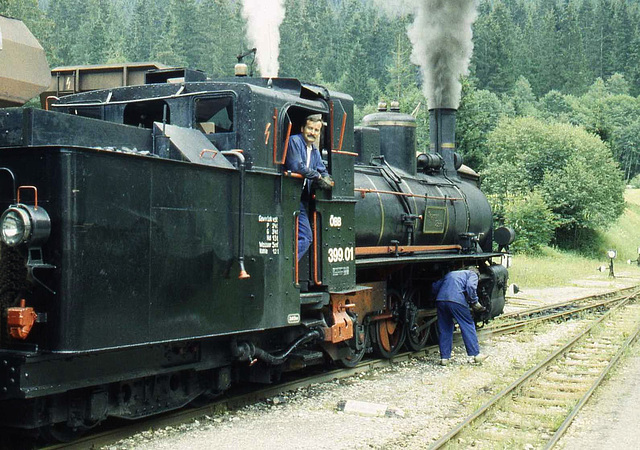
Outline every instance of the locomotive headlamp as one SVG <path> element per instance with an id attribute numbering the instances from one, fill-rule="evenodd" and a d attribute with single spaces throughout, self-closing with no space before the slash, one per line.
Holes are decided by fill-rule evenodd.
<path id="1" fill-rule="evenodd" d="M 20 244 L 25 243 L 31 246 L 39 244 L 47 240 L 50 233 L 50 219 L 48 213 L 41 207 L 37 207 L 20 204 L 13 205 L 4 212 L 0 218 L 1 238 L 4 243 L 10 246 L 16 246 Z"/>
<path id="2" fill-rule="evenodd" d="M 26 236 L 30 235 L 30 222 L 28 216 L 24 210 L 11 208 L 6 211 L 2 216 L 1 220 L 2 228 L 2 241 L 9 246 L 15 246 L 22 242 Z"/>

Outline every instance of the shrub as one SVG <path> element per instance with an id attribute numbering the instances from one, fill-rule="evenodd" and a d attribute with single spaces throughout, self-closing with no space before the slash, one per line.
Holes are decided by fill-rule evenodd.
<path id="1" fill-rule="evenodd" d="M 484 173 L 483 187 L 487 193 L 499 198 L 521 197 L 527 201 L 533 192 L 539 193 L 556 217 L 557 235 L 564 240 L 568 236 L 578 236 L 583 229 L 597 230 L 605 229 L 617 219 L 624 210 L 624 185 L 621 172 L 612 155 L 610 148 L 597 136 L 578 127 L 567 124 L 550 124 L 534 118 L 503 119 L 487 139 L 492 150 L 488 159 L 489 163 Z M 573 242 L 561 243 L 570 246 L 585 243 L 573 238 Z"/>
<path id="2" fill-rule="evenodd" d="M 542 197 L 539 193 L 535 192 L 525 197 L 515 198 L 504 205 L 504 217 L 506 221 L 515 231 L 515 240 L 510 249 L 516 253 L 538 254 L 542 248 L 550 243 L 554 235 L 554 230 L 556 226 L 555 216 Z"/>

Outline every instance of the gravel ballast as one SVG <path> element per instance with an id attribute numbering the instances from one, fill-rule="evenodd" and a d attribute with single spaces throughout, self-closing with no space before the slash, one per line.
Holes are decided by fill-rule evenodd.
<path id="1" fill-rule="evenodd" d="M 546 324 L 528 332 L 487 338 L 481 342 L 481 349 L 490 356 L 482 365 L 470 364 L 462 346 L 457 348 L 448 367 L 439 366 L 437 353 L 344 379 L 300 389 L 238 410 L 215 416 L 207 416 L 188 424 L 146 432 L 104 448 L 113 449 L 255 449 L 315 449 L 426 448 L 503 387 L 518 376 L 553 345 L 576 333 L 585 324 L 584 320 L 574 320 L 560 324 Z M 374 416 L 365 412 L 342 412 L 338 406 L 350 400 L 385 405 L 393 412 L 382 416 Z M 620 278 L 597 287 L 590 285 L 588 294 L 580 287 L 570 297 L 566 288 L 562 289 L 562 300 L 636 284 L 640 281 Z M 543 302 L 558 301 L 551 289 L 535 291 L 535 298 Z M 531 292 L 522 292 L 523 298 L 534 298 Z"/>

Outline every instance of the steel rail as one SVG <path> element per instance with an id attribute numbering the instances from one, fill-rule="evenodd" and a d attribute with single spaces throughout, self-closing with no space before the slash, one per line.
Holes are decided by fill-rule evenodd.
<path id="1" fill-rule="evenodd" d="M 501 333 L 505 333 L 512 330 L 515 330 L 542 322 L 557 319 L 602 307 L 606 307 L 619 302 L 624 301 L 624 298 L 613 298 L 599 301 L 586 305 L 551 313 L 549 314 L 532 317 L 512 322 L 496 324 L 481 331 L 483 334 L 500 332 Z M 546 310 L 554 311 L 557 307 L 550 305 Z M 535 313 L 543 313 L 545 309 L 537 309 Z M 562 306 L 566 308 L 568 306 Z"/>
<path id="2" fill-rule="evenodd" d="M 607 366 L 602 371 L 598 377 L 594 382 L 589 389 L 579 401 L 557 430 L 545 447 L 545 449 L 550 449 L 554 447 L 560 439 L 566 432 L 574 419 L 591 397 L 597 388 L 601 384 L 608 373 L 616 366 L 623 355 L 632 344 L 637 340 L 640 335 L 640 323 L 639 323 L 629 337 L 623 344 Z"/>
<path id="3" fill-rule="evenodd" d="M 557 303 L 540 305 L 540 302 L 533 299 L 526 299 L 530 301 L 535 301 L 539 306 L 515 312 L 504 314 L 500 316 L 500 320 L 513 318 L 511 317 L 519 318 L 519 316 L 526 316 L 547 310 L 551 307 L 558 308 L 566 306 L 571 306 L 577 303 L 594 301 L 611 296 L 624 296 L 624 293 L 640 291 L 640 286 L 636 285 L 629 287 L 597 294 L 593 294 Z"/>
<path id="4" fill-rule="evenodd" d="M 438 345 L 430 345 L 418 351 L 400 353 L 389 359 L 374 359 L 363 361 L 354 367 L 347 369 L 337 369 L 282 383 L 250 392 L 244 392 L 230 397 L 222 398 L 202 407 L 185 408 L 134 422 L 125 426 L 84 436 L 70 443 L 65 443 L 44 447 L 49 450 L 68 449 L 76 450 L 99 447 L 112 444 L 117 441 L 148 430 L 177 425 L 200 418 L 204 416 L 218 414 L 223 411 L 232 410 L 269 398 L 273 396 L 308 386 L 313 384 L 347 378 L 376 369 L 387 367 L 416 358 L 437 354 L 438 350 Z M 562 316 L 575 314 L 576 310 L 566 309 L 557 314 L 534 317 L 528 320 L 523 320 L 496 328 L 490 327 L 479 330 L 479 336 L 505 334 L 513 332 L 526 327 L 531 324 L 555 319 Z M 535 308 L 529 311 L 523 311 L 516 313 L 520 315 L 535 314 L 561 307 L 569 307 L 577 302 L 608 295 L 612 295 L 635 288 L 627 288 L 620 291 L 615 291 Z M 581 307 L 581 311 L 603 306 L 603 301 Z M 618 297 L 604 301 L 604 303 L 619 302 L 624 300 Z M 460 336 L 456 334 L 456 342 L 460 342 Z"/>
<path id="5" fill-rule="evenodd" d="M 478 419 L 482 417 L 507 396 L 523 385 L 549 366 L 553 362 L 568 352 L 578 342 L 583 338 L 588 335 L 607 318 L 627 304 L 636 295 L 632 293 L 615 305 L 603 315 L 597 319 L 585 330 L 573 338 L 566 344 L 554 352 L 537 365 L 527 371 L 520 377 L 494 396 L 460 423 L 430 446 L 430 450 L 440 449 L 473 423 Z"/>

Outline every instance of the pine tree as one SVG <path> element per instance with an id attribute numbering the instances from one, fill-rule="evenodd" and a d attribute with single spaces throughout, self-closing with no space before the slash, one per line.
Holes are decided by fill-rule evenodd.
<path id="1" fill-rule="evenodd" d="M 166 64 L 197 69 L 201 67 L 201 57 L 206 50 L 203 45 L 202 29 L 195 0 L 170 0 L 167 15 L 168 19 L 164 24 L 160 37 L 154 48 L 153 57 Z"/>
<path id="2" fill-rule="evenodd" d="M 596 75 L 601 78 L 608 78 L 613 72 L 616 49 L 614 46 L 613 29 L 614 19 L 614 12 L 612 0 L 598 0 L 596 18 L 595 22 L 597 27 L 596 31 L 598 39 L 599 47 L 597 50 L 597 56 Z"/>
<path id="3" fill-rule="evenodd" d="M 155 42 L 159 40 L 158 30 L 161 29 L 158 6 L 158 2 L 151 0 L 136 0 L 133 6 L 132 16 L 130 20 L 130 24 L 127 30 L 127 36 L 125 52 L 128 59 L 132 61 L 150 61 Z"/>
<path id="4" fill-rule="evenodd" d="M 527 27 L 525 32 L 529 46 L 529 66 L 526 73 L 530 82 L 534 92 L 537 96 L 541 96 L 553 88 L 557 79 L 556 74 L 558 70 L 558 60 L 556 56 L 557 42 L 557 13 L 555 9 L 547 5 L 547 8 L 543 8 L 533 13 Z"/>
<path id="5" fill-rule="evenodd" d="M 227 0 L 204 0 L 199 6 L 199 16 L 201 17 L 203 33 L 203 47 L 207 49 L 201 57 L 201 69 L 213 76 L 230 76 L 233 72 L 233 67 L 236 62 L 236 56 L 242 53 L 247 49 L 245 27 L 245 23 L 241 16 L 240 3 Z"/>
<path id="6" fill-rule="evenodd" d="M 488 89 L 497 92 L 506 92 L 510 90 L 515 82 L 516 76 L 514 61 L 516 29 L 506 7 L 501 1 L 497 1 L 488 15 L 477 21 L 475 32 L 476 37 L 475 46 L 480 52 L 473 59 L 475 70 L 475 75 L 479 81 L 479 87 Z"/>
<path id="7" fill-rule="evenodd" d="M 628 64 L 625 72 L 631 85 L 630 94 L 634 96 L 640 96 L 640 24 L 638 24 L 638 19 L 640 19 L 640 14 L 636 14 L 636 25 L 632 39 L 629 48 Z"/>
<path id="8" fill-rule="evenodd" d="M 72 64 L 103 64 L 114 59 L 122 59 L 122 46 L 124 41 L 122 33 L 121 21 L 117 20 L 117 13 L 112 2 L 108 0 L 88 0 L 85 2 L 86 8 L 86 14 L 82 17 L 76 32 L 76 41 L 72 48 Z"/>
<path id="9" fill-rule="evenodd" d="M 560 13 L 558 24 L 557 52 L 555 54 L 557 61 L 555 65 L 558 69 L 556 74 L 557 79 L 551 86 L 552 89 L 559 89 L 566 93 L 575 94 L 583 93 L 589 80 L 587 66 L 586 57 L 584 53 L 584 45 L 582 39 L 582 33 L 579 27 L 577 12 L 573 4 L 569 2 Z"/>
<path id="10" fill-rule="evenodd" d="M 88 8 L 87 3 L 83 0 L 50 0 L 47 11 L 47 14 L 54 23 L 51 38 L 49 41 L 49 47 L 51 51 L 49 62 L 51 66 L 64 65 L 81 64 L 83 61 L 77 61 L 77 54 L 76 49 L 79 38 L 78 34 L 80 29 L 85 22 Z"/>

